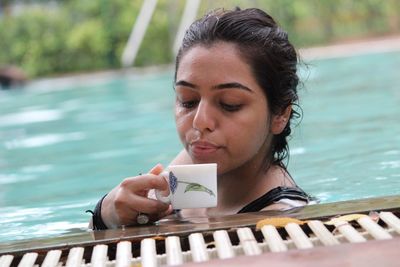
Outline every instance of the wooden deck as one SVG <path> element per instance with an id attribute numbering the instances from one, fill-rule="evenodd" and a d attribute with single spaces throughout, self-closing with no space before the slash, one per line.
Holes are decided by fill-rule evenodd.
<path id="1" fill-rule="evenodd" d="M 385 267 L 396 267 L 400 266 L 399 257 L 400 238 L 384 241 L 371 241 L 363 243 L 353 244 L 344 244 L 336 246 L 324 247 L 319 247 L 311 249 L 301 250 L 295 250 L 282 253 L 266 253 L 255 256 L 242 256 L 230 259 L 222 260 L 214 260 L 202 263 L 195 263 L 185 264 L 185 266 L 194 266 L 198 267 L 205 266 L 215 266 L 219 267 L 242 266 L 262 267 L 266 266 L 283 267 L 300 267 L 304 266 L 311 267 L 345 267 L 349 266 L 356 267 L 378 266 Z"/>
<path id="2" fill-rule="evenodd" d="M 114 245 L 123 240 L 128 240 L 138 246 L 132 250 L 139 249 L 140 240 L 147 237 L 163 238 L 170 235 L 186 236 L 195 232 L 203 232 L 242 227 L 254 227 L 258 221 L 267 217 L 279 216 L 292 217 L 300 219 L 318 219 L 323 220 L 334 216 L 355 213 L 367 213 L 371 211 L 390 211 L 399 216 L 400 212 L 400 196 L 387 196 L 389 197 L 373 198 L 332 203 L 311 205 L 291 210 L 286 212 L 268 211 L 233 215 L 224 217 L 194 218 L 184 221 L 174 219 L 163 221 L 156 225 L 132 227 L 124 229 L 99 231 L 89 231 L 81 233 L 64 235 L 54 238 L 20 241 L 0 244 L 0 255 L 11 254 L 18 258 L 28 252 L 39 252 L 39 258 L 43 257 L 50 249 L 58 249 L 63 251 L 65 257 L 70 248 L 78 246 L 83 247 L 91 247 L 97 244 L 105 244 Z M 223 260 L 211 261 L 206 264 L 232 265 L 232 261 L 238 266 L 257 262 L 255 266 L 268 263 L 274 266 L 318 266 L 348 266 L 349 259 L 354 266 L 369 266 L 373 261 L 377 265 L 378 260 L 386 263 L 381 266 L 394 266 L 397 248 L 400 244 L 400 237 L 387 241 L 370 241 L 363 244 L 344 244 L 333 247 L 322 247 L 309 250 L 301 250 L 284 253 L 266 253 L 262 255 L 253 257 L 249 261 L 249 257 L 238 257 L 231 260 Z"/>

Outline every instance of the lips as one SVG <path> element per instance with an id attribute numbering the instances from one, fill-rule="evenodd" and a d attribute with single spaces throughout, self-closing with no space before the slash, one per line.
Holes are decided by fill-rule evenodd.
<path id="1" fill-rule="evenodd" d="M 206 159 L 213 156 L 220 148 L 220 146 L 214 144 L 206 141 L 197 141 L 190 144 L 190 149 L 192 154 L 195 158 L 202 159 Z"/>

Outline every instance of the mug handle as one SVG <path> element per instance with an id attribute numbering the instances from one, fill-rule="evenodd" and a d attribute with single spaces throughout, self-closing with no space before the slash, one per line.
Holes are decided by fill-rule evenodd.
<path id="1" fill-rule="evenodd" d="M 172 195 L 170 191 L 168 196 L 164 196 L 162 195 L 162 191 L 158 190 L 159 189 L 155 189 L 154 188 L 155 192 L 156 199 L 166 204 L 170 204 L 171 202 L 171 197 Z M 167 179 L 166 180 L 168 183 L 168 178 L 169 172 L 167 171 L 163 171 L 160 175 Z"/>

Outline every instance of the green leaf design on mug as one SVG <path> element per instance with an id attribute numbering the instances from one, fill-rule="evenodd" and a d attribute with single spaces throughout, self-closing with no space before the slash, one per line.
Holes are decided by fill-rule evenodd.
<path id="1" fill-rule="evenodd" d="M 215 193 L 214 195 L 213 191 L 202 185 L 197 183 L 186 183 L 188 184 L 185 189 L 185 193 L 189 191 L 200 191 L 205 192 L 211 195 L 211 196 L 215 196 Z"/>
<path id="2" fill-rule="evenodd" d="M 215 197 L 215 195 L 212 190 L 198 183 L 192 183 L 179 180 L 178 181 L 178 177 L 171 171 L 169 174 L 169 179 L 170 189 L 172 192 L 172 194 L 174 194 L 177 188 L 179 183 L 185 184 L 187 185 L 184 192 L 185 193 L 189 191 L 198 191 L 205 192 Z"/>

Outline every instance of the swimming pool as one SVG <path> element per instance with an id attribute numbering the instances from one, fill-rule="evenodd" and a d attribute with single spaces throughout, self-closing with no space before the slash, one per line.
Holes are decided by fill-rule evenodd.
<path id="1" fill-rule="evenodd" d="M 124 178 L 148 170 L 158 162 L 166 165 L 180 149 L 173 120 L 172 70 L 151 74 L 101 75 L 93 79 L 84 78 L 45 80 L 33 83 L 23 90 L 0 91 L 0 242 L 32 238 L 47 237 L 85 230 L 89 216 L 84 210 L 92 209 L 99 198 Z M 400 194 L 400 89 L 398 74 L 400 63 L 400 52 L 391 52 L 350 57 L 346 58 L 313 61 L 303 75 L 306 79 L 305 88 L 301 90 L 301 104 L 304 114 L 303 121 L 294 131 L 289 169 L 300 186 L 324 202 L 389 195 Z"/>

